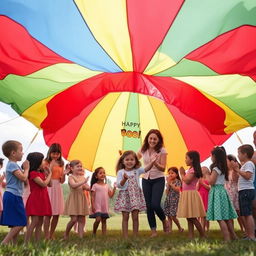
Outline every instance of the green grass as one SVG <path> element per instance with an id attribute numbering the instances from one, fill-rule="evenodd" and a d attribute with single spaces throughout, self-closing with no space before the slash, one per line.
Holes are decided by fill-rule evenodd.
<path id="1" fill-rule="evenodd" d="M 130 234 L 129 238 L 124 240 L 121 235 L 121 215 L 115 215 L 108 220 L 108 233 L 106 237 L 101 236 L 100 231 L 96 237 L 92 236 L 91 232 L 93 220 L 88 218 L 86 226 L 87 230 L 83 239 L 77 237 L 76 233 L 72 232 L 69 241 L 62 240 L 64 230 L 69 218 L 63 217 L 60 219 L 55 236 L 55 240 L 48 242 L 43 241 L 37 244 L 33 243 L 27 245 L 23 244 L 23 238 L 21 234 L 17 245 L 3 246 L 0 247 L 0 255 L 43 255 L 47 256 L 54 255 L 70 255 L 74 256 L 79 255 L 100 255 L 105 256 L 112 255 L 124 256 L 143 255 L 149 256 L 162 255 L 187 255 L 192 256 L 217 255 L 234 256 L 238 255 L 251 256 L 256 252 L 256 243 L 247 241 L 240 240 L 228 243 L 224 242 L 216 222 L 211 222 L 211 230 L 208 235 L 208 238 L 204 240 L 196 239 L 192 241 L 187 238 L 187 231 L 183 233 L 179 233 L 175 226 L 173 232 L 167 235 L 160 231 L 162 227 L 158 221 L 159 236 L 150 239 L 150 233 L 145 214 L 140 214 L 140 229 L 139 236 L 135 238 Z M 0 227 L 0 239 L 2 240 L 8 230 L 6 227 Z M 187 229 L 187 225 L 185 219 L 180 219 L 183 227 Z M 242 233 L 238 231 L 237 223 L 236 225 L 237 234 L 241 237 Z"/>

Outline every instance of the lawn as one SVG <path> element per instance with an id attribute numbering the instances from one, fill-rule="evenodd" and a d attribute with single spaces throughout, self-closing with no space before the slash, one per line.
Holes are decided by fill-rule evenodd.
<path id="1" fill-rule="evenodd" d="M 48 242 L 43 241 L 37 244 L 32 244 L 24 245 L 22 234 L 17 245 L 5 246 L 0 246 L 0 255 L 43 255 L 47 256 L 54 255 L 70 255 L 74 256 L 79 255 L 101 255 L 105 256 L 112 255 L 122 255 L 126 256 L 131 255 L 144 255 L 148 256 L 159 255 L 201 255 L 223 255 L 227 256 L 232 255 L 248 255 L 252 256 L 256 251 L 256 243 L 252 242 L 239 240 L 228 243 L 224 243 L 216 222 L 211 222 L 211 230 L 208 235 L 208 238 L 204 240 L 196 239 L 192 241 L 187 238 L 187 232 L 179 233 L 175 227 L 172 233 L 167 235 L 160 231 L 158 237 L 150 238 L 150 233 L 145 214 L 140 214 L 140 232 L 139 236 L 135 238 L 131 236 L 126 240 L 122 239 L 121 232 L 121 215 L 116 215 L 110 218 L 108 222 L 108 233 L 106 237 L 101 236 L 100 232 L 96 237 L 92 236 L 91 232 L 93 220 L 87 219 L 86 226 L 87 230 L 83 239 L 79 239 L 73 231 L 68 241 L 63 241 L 62 238 L 64 229 L 69 218 L 62 217 L 58 225 L 55 240 Z M 5 227 L 0 227 L 0 239 L 2 240 L 8 229 Z M 186 221 L 181 218 L 181 222 L 184 228 L 187 230 Z M 238 230 L 237 223 L 236 225 L 237 234 L 241 237 L 243 235 Z M 162 226 L 158 223 L 159 231 Z"/>

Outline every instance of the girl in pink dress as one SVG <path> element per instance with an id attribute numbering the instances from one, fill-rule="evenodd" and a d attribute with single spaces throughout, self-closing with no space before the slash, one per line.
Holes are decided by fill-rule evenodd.
<path id="1" fill-rule="evenodd" d="M 205 211 L 206 212 L 207 212 L 208 204 L 208 199 L 210 187 L 208 180 L 206 178 L 207 174 L 211 173 L 207 167 L 202 167 L 202 171 L 203 177 L 199 179 L 197 185 L 197 189 L 200 195 L 203 202 L 204 207 Z M 209 225 L 210 223 L 207 219 L 206 221 L 206 217 L 200 217 L 199 220 L 204 230 L 205 231 L 209 231 Z"/>
<path id="2" fill-rule="evenodd" d="M 115 186 L 112 190 L 107 183 L 106 185 L 106 174 L 104 168 L 100 167 L 96 168 L 92 176 L 91 183 L 91 201 L 92 215 L 90 215 L 90 218 L 95 218 L 95 221 L 93 225 L 93 234 L 96 235 L 97 230 L 100 223 L 101 221 L 102 227 L 102 234 L 105 235 L 106 233 L 107 228 L 106 221 L 108 217 L 109 219 L 109 197 L 111 198 L 114 196 L 116 188 Z"/>
<path id="3" fill-rule="evenodd" d="M 233 169 L 232 164 L 231 166 L 231 161 L 238 163 L 239 167 L 241 167 L 240 163 L 239 163 L 234 155 L 229 154 L 227 157 L 228 177 L 228 181 L 226 181 L 225 186 L 226 189 L 234 208 L 238 216 L 237 220 L 239 224 L 240 228 L 243 233 L 245 232 L 245 223 L 244 216 L 241 216 L 240 213 L 239 203 L 238 196 L 238 180 L 239 176 Z M 234 225 L 234 222 L 235 221 L 231 220 L 233 223 Z"/>
<path id="4" fill-rule="evenodd" d="M 196 151 L 190 151 L 186 153 L 185 160 L 187 166 L 190 166 L 189 170 L 186 173 L 184 167 L 181 167 L 179 172 L 182 183 L 182 191 L 180 195 L 180 199 L 178 204 L 177 217 L 180 218 L 187 218 L 189 238 L 192 239 L 194 238 L 194 225 L 199 233 L 201 237 L 205 237 L 204 231 L 198 219 L 200 217 L 205 217 L 206 215 L 201 197 L 196 189 L 196 185 L 198 181 L 198 179 L 202 177 L 202 172 L 200 164 L 200 154 Z"/>
<path id="5" fill-rule="evenodd" d="M 44 219 L 44 230 L 46 239 L 52 239 L 55 230 L 59 219 L 59 215 L 63 214 L 64 208 L 64 199 L 61 184 L 63 184 L 65 180 L 65 175 L 70 171 L 66 169 L 64 171 L 64 162 L 62 158 L 62 152 L 61 145 L 57 143 L 53 143 L 49 148 L 46 158 L 44 162 L 44 168 L 46 169 L 50 168 L 52 174 L 51 181 L 52 186 L 48 187 L 48 191 L 50 199 L 52 210 L 52 216 L 46 216 Z"/>

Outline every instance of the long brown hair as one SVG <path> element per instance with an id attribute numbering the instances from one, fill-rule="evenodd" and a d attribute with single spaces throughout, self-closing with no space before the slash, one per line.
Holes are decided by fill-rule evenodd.
<path id="1" fill-rule="evenodd" d="M 192 166 L 194 170 L 195 177 L 200 178 L 203 176 L 202 173 L 202 171 L 200 163 L 200 156 L 199 152 L 195 151 L 189 151 L 185 154 L 192 160 Z"/>
<path id="2" fill-rule="evenodd" d="M 92 175 L 91 180 L 91 189 L 93 185 L 98 182 L 97 175 L 101 169 L 105 170 L 104 169 L 103 167 L 99 167 L 95 169 Z M 105 182 L 106 184 L 106 179 Z"/>
<path id="3" fill-rule="evenodd" d="M 168 174 L 170 170 L 171 171 L 175 173 L 176 174 L 176 178 L 179 180 L 180 180 L 179 171 L 178 173 L 178 168 L 176 167 L 170 167 L 170 169 L 169 167 L 167 172 Z"/>
<path id="4" fill-rule="evenodd" d="M 51 153 L 60 153 L 60 157 L 57 160 L 60 166 L 64 166 L 64 162 L 62 158 L 62 152 L 61 145 L 58 143 L 53 143 L 49 148 L 49 149 L 47 153 L 46 159 L 45 159 L 49 164 L 52 160 L 51 155 Z"/>
<path id="5" fill-rule="evenodd" d="M 215 147 L 211 152 L 212 155 L 214 156 L 215 160 L 210 166 L 210 168 L 212 171 L 214 167 L 217 167 L 225 177 L 225 178 L 228 182 L 228 175 L 227 158 L 226 151 L 222 149 L 224 148 L 219 147 Z"/>
<path id="6" fill-rule="evenodd" d="M 120 170 L 125 168 L 124 164 L 123 163 L 124 159 L 129 155 L 130 155 L 134 156 L 135 160 L 135 164 L 134 168 L 138 168 L 142 165 L 141 164 L 135 152 L 130 150 L 129 151 L 125 151 L 120 157 L 117 163 L 116 168 L 116 173 Z"/>
<path id="7" fill-rule="evenodd" d="M 155 134 L 158 137 L 159 141 L 157 145 L 155 146 L 155 150 L 158 154 L 163 146 L 164 146 L 163 137 L 160 131 L 156 129 L 151 129 L 147 134 L 145 138 L 144 139 L 143 146 L 142 144 L 141 152 L 144 153 L 147 149 L 148 151 L 149 146 L 148 139 L 151 134 Z"/>
<path id="8" fill-rule="evenodd" d="M 28 154 L 26 159 L 29 161 L 29 178 L 30 176 L 30 172 L 33 171 L 42 172 L 44 171 L 40 169 L 40 167 L 44 158 L 44 155 L 42 153 L 38 152 L 32 152 Z"/>

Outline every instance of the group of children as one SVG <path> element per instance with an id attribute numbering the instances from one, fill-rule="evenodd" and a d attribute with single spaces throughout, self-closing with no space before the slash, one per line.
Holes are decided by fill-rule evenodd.
<path id="1" fill-rule="evenodd" d="M 158 159 L 157 153 L 143 169 L 136 153 L 132 151 L 123 152 L 116 165 L 117 179 L 113 189 L 106 182 L 106 174 L 103 167 L 97 168 L 93 173 L 89 187 L 81 161 L 77 160 L 72 161 L 64 167 L 60 145 L 56 143 L 50 146 L 46 158 L 39 152 L 29 153 L 21 168 L 17 163 L 22 160 L 23 152 L 21 143 L 14 141 L 7 141 L 2 146 L 3 153 L 9 160 L 6 167 L 5 176 L 0 176 L 0 181 L 4 186 L 4 179 L 6 179 L 5 191 L 3 197 L 3 204 L 0 225 L 8 225 L 11 229 L 2 242 L 4 244 L 15 241 L 20 231 L 27 225 L 27 231 L 25 237 L 26 242 L 30 241 L 33 233 L 36 241 L 40 240 L 42 228 L 44 225 L 44 234 L 46 239 L 52 239 L 60 215 L 67 215 L 71 217 L 66 227 L 64 238 L 67 239 L 72 228 L 76 225 L 79 238 L 84 236 L 85 216 L 90 214 L 90 218 L 96 218 L 93 227 L 93 234 L 96 234 L 99 224 L 102 224 L 102 234 L 106 234 L 107 227 L 106 221 L 109 217 L 109 209 L 108 200 L 115 194 L 116 186 L 119 191 L 115 202 L 114 211 L 122 213 L 122 230 L 124 238 L 128 236 L 128 223 L 130 212 L 133 224 L 133 234 L 137 236 L 139 229 L 139 212 L 146 211 L 146 205 L 144 196 L 140 186 L 140 175 L 149 171 Z M 200 154 L 196 151 L 190 151 L 186 153 L 185 160 L 188 169 L 172 167 L 168 169 L 168 176 L 166 180 L 166 199 L 164 205 L 164 211 L 172 228 L 172 221 L 176 224 L 180 232 L 184 230 L 180 224 L 178 218 L 186 218 L 188 223 L 188 231 L 190 239 L 194 237 L 194 225 L 199 232 L 200 237 L 205 237 L 205 231 L 209 229 L 209 220 L 217 220 L 222 233 L 226 241 L 237 238 L 234 229 L 233 220 L 239 216 L 239 220 L 248 240 L 255 240 L 254 231 L 254 221 L 252 215 L 252 203 L 255 195 L 255 191 L 253 183 L 255 174 L 255 166 L 251 161 L 254 151 L 251 145 L 243 145 L 238 148 L 238 157 L 242 167 L 233 156 L 227 156 L 224 147 L 215 147 L 210 154 L 212 162 L 210 169 L 200 166 Z M 67 174 L 70 191 L 65 203 L 63 197 L 61 185 L 65 180 Z M 30 189 L 30 193 L 27 199 L 25 207 L 22 199 L 24 182 Z M 90 191 L 91 199 L 91 210 L 84 191 Z"/>

